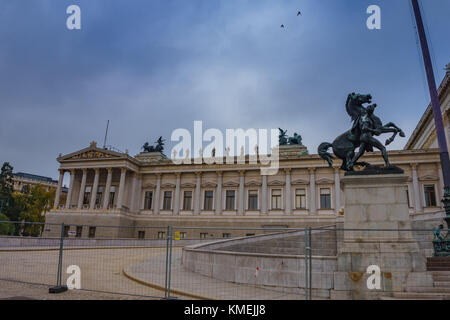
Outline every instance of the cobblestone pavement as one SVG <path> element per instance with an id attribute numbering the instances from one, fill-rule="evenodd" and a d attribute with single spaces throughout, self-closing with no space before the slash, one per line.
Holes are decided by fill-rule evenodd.
<path id="1" fill-rule="evenodd" d="M 153 298 L 139 297 L 127 295 L 110 294 L 79 290 L 69 290 L 63 293 L 57 294 L 52 294 L 48 293 L 49 285 L 42 285 L 23 283 L 10 281 L 0 280 L 0 300 L 22 300 L 27 299 L 42 300 L 110 300 L 151 299 Z"/>
<path id="2" fill-rule="evenodd" d="M 62 283 L 65 284 L 69 275 L 66 271 L 68 266 L 75 265 L 80 266 L 81 274 L 81 291 L 72 291 L 61 294 L 48 295 L 48 287 L 56 285 L 57 276 L 58 250 L 30 251 L 0 251 L 0 280 L 14 280 L 32 283 L 46 284 L 48 286 L 39 286 L 22 284 L 5 281 L 1 282 L 6 286 L 0 286 L 0 297 L 22 296 L 26 297 L 31 295 L 27 291 L 21 292 L 20 288 L 35 288 L 31 291 L 40 299 L 65 297 L 72 299 L 85 299 L 115 299 L 122 298 L 114 294 L 94 293 L 84 290 L 90 290 L 146 296 L 156 299 L 164 297 L 164 292 L 138 283 L 124 276 L 123 271 L 124 267 L 134 264 L 149 258 L 153 255 L 161 255 L 165 253 L 165 248 L 129 248 L 125 249 L 94 249 L 64 250 L 62 268 L 63 272 Z M 165 261 L 159 261 L 150 267 L 157 269 L 165 270 Z M 160 272 L 161 276 L 165 274 Z"/>

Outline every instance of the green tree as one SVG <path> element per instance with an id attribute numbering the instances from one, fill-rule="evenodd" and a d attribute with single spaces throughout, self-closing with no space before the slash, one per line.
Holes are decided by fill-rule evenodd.
<path id="1" fill-rule="evenodd" d="M 34 185 L 28 194 L 15 194 L 15 199 L 17 202 L 18 206 L 23 208 L 20 214 L 20 221 L 27 222 L 45 222 L 45 213 L 51 209 L 53 200 L 55 196 L 55 191 L 53 190 L 48 191 L 41 185 Z M 43 229 L 43 225 L 24 224 L 22 234 L 26 236 L 39 236 Z"/>
<path id="2" fill-rule="evenodd" d="M 0 235 L 13 235 L 15 230 L 14 224 L 3 222 L 4 223 L 0 223 Z M 2 214 L 0 214 L 0 221 L 9 221 L 8 217 L 6 215 Z"/>
<path id="3" fill-rule="evenodd" d="M 12 198 L 13 190 L 13 167 L 8 163 L 10 162 L 5 162 L 2 166 L 0 170 L 0 213 L 5 213 L 8 217 L 7 209 L 9 206 Z"/>

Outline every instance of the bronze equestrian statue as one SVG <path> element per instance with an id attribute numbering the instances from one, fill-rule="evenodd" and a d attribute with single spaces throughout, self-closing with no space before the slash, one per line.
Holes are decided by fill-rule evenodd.
<path id="1" fill-rule="evenodd" d="M 383 125 L 380 119 L 373 114 L 377 104 L 373 104 L 366 107 L 362 104 L 371 103 L 372 97 L 370 94 L 358 94 L 352 93 L 348 95 L 346 103 L 346 110 L 353 121 L 352 129 L 349 130 L 337 137 L 332 144 L 325 142 L 319 145 L 318 150 L 318 154 L 332 166 L 334 157 L 326 151 L 331 147 L 335 156 L 343 160 L 341 169 L 345 171 L 353 171 L 354 165 L 367 166 L 370 164 L 363 162 L 357 162 L 360 157 L 366 152 L 372 152 L 374 147 L 380 150 L 387 168 L 391 167 L 385 146 L 373 136 L 378 136 L 383 133 L 394 133 L 391 137 L 387 139 L 385 144 L 387 145 L 394 141 L 397 134 L 405 138 L 404 132 L 392 122 Z M 357 154 L 354 153 L 358 147 L 359 149 Z"/>

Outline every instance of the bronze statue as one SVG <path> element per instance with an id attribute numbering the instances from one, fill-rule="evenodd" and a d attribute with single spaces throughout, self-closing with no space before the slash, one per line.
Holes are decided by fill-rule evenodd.
<path id="1" fill-rule="evenodd" d="M 296 133 L 295 132 L 293 137 L 287 137 L 287 130 L 284 130 L 280 128 L 278 128 L 279 130 L 279 145 L 302 145 L 302 137 Z"/>
<path id="2" fill-rule="evenodd" d="M 386 140 L 386 145 L 390 144 L 398 133 L 401 137 L 405 137 L 404 132 L 392 122 L 383 125 L 380 119 L 374 115 L 374 111 L 377 105 L 373 104 L 366 107 L 362 104 L 371 103 L 372 97 L 370 94 L 365 95 L 352 93 L 348 95 L 346 106 L 346 110 L 352 119 L 353 123 L 352 129 L 342 134 L 336 138 L 332 144 L 325 142 L 319 145 L 318 152 L 321 157 L 328 162 L 329 166 L 332 166 L 334 157 L 326 151 L 331 147 L 333 148 L 333 153 L 339 158 L 343 160 L 341 169 L 347 171 L 352 171 L 355 165 L 367 166 L 370 164 L 363 162 L 357 162 L 360 157 L 367 151 L 372 152 L 374 147 L 380 150 L 387 168 L 391 167 L 385 146 L 373 136 L 378 136 L 383 133 L 388 133 L 392 132 L 393 134 L 390 138 Z M 357 155 L 354 151 L 359 147 Z"/>
<path id="3" fill-rule="evenodd" d="M 160 152 L 162 153 L 164 149 L 164 141 L 162 138 L 162 136 L 160 136 L 156 142 L 156 146 L 150 146 L 148 142 L 145 143 L 142 147 L 142 148 L 144 151 L 145 152 Z"/>

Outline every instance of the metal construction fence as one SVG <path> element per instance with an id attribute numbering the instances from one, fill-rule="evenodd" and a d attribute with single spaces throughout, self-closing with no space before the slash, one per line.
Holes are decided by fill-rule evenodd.
<path id="1" fill-rule="evenodd" d="M 345 229 L 334 226 L 310 228 L 249 228 L 158 226 L 112 226 L 14 222 L 0 221 L 0 264 L 0 280 L 5 280 L 52 286 L 62 285 L 81 290 L 162 299 L 225 299 L 229 300 L 328 299 L 335 283 L 334 274 L 340 269 L 339 254 L 354 251 L 356 247 L 371 249 L 370 245 L 415 244 L 405 249 L 418 251 L 424 257 L 431 257 L 433 253 L 433 239 L 435 234 L 433 229 L 412 230 L 402 229 Z M 380 255 L 379 264 L 382 268 L 386 257 Z M 398 255 L 398 266 L 405 262 L 403 256 Z"/>

